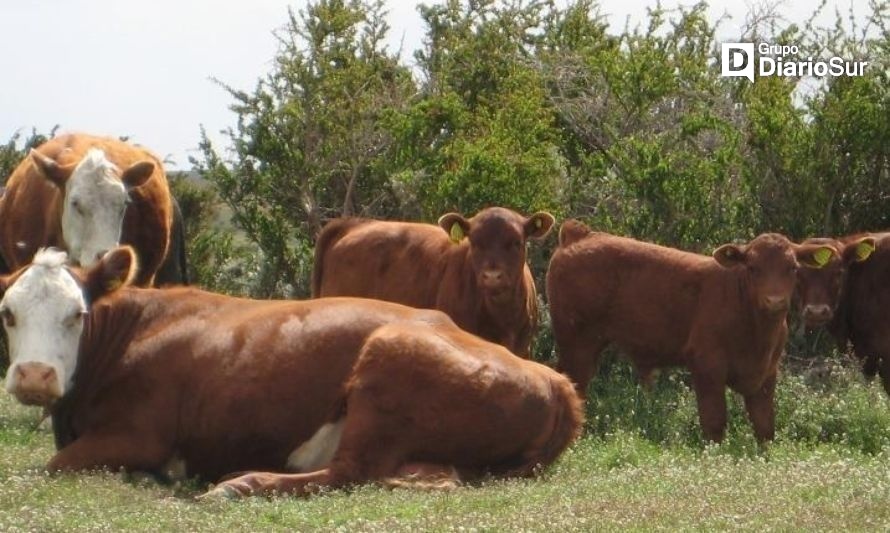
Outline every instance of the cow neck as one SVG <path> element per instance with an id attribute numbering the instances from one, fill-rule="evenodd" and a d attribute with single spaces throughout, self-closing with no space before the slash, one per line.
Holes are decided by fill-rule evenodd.
<path id="1" fill-rule="evenodd" d="M 76 367 L 74 372 L 71 389 L 59 400 L 55 403 L 51 411 L 57 448 L 64 447 L 77 437 L 74 427 L 74 419 L 100 390 L 127 349 L 142 315 L 142 307 L 137 305 L 130 293 L 132 289 L 122 289 L 115 294 L 92 305 L 84 323 L 84 328 L 80 341 Z"/>

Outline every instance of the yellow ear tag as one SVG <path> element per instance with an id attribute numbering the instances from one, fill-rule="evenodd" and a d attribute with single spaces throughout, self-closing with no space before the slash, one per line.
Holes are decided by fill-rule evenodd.
<path id="1" fill-rule="evenodd" d="M 464 233 L 459 223 L 454 223 L 451 228 L 450 233 L 450 240 L 456 244 L 460 243 L 460 242 L 464 237 Z"/>
<path id="2" fill-rule="evenodd" d="M 813 259 L 818 269 L 825 266 L 830 260 L 833 254 L 832 250 L 828 248 L 820 248 L 812 254 Z"/>
<path id="3" fill-rule="evenodd" d="M 536 218 L 534 224 L 537 229 L 540 229 L 542 226 L 542 221 L 540 218 Z"/>
<path id="4" fill-rule="evenodd" d="M 875 246 L 871 243 L 867 241 L 863 241 L 858 244 L 856 248 L 856 257 L 857 261 L 864 261 L 875 251 Z"/>
<path id="5" fill-rule="evenodd" d="M 118 289 L 122 285 L 122 281 L 117 278 L 112 278 L 107 281 L 106 286 L 107 291 L 112 292 Z"/>

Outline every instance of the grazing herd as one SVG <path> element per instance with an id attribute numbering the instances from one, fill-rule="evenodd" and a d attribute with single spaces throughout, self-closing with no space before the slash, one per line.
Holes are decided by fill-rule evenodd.
<path id="1" fill-rule="evenodd" d="M 726 427 L 726 387 L 741 394 L 758 441 L 774 437 L 774 391 L 793 301 L 809 327 L 826 326 L 842 346 L 850 341 L 867 374 L 879 374 L 890 393 L 890 338 L 884 332 L 889 296 L 880 283 L 890 275 L 890 245 L 880 233 L 793 243 L 780 234 L 765 233 L 745 244 L 726 244 L 706 256 L 598 232 L 573 219 L 562 223 L 545 284 L 559 357 L 556 370 L 527 359 L 538 320 L 538 295 L 526 258 L 526 243 L 546 237 L 556 222 L 548 212 L 527 216 L 495 206 L 468 218 L 453 212 L 441 217 L 438 225 L 349 219 L 331 220 L 317 237 L 311 301 L 247 300 L 186 287 L 183 223 L 160 162 L 146 150 L 114 139 L 75 134 L 57 137 L 34 150 L 12 173 L 0 202 L 0 254 L 8 269 L 0 277 L 0 310 L 11 357 L 4 388 L 23 404 L 44 407 L 51 416 L 57 451 L 46 467 L 51 471 L 75 471 L 103 467 L 222 481 L 207 495 L 307 494 L 319 489 L 375 481 L 389 485 L 444 486 L 486 475 L 530 476 L 554 461 L 583 430 L 582 402 L 604 349 L 612 344 L 630 359 L 644 384 L 658 368 L 677 366 L 690 370 L 704 436 L 720 442 Z"/>

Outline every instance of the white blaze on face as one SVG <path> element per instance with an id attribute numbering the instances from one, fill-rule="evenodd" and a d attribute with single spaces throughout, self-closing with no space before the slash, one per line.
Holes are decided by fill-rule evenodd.
<path id="1" fill-rule="evenodd" d="M 64 265 L 67 258 L 65 252 L 50 249 L 37 252 L 31 266 L 8 288 L 0 302 L 0 311 L 9 342 L 10 365 L 6 379 L 5 389 L 14 394 L 19 377 L 18 366 L 33 363 L 45 365 L 54 369 L 59 392 L 63 394 L 70 389 L 77 358 L 84 317 L 87 307 L 83 291 Z"/>
<path id="2" fill-rule="evenodd" d="M 83 267 L 88 267 L 97 261 L 103 253 L 118 245 L 128 196 L 126 189 L 120 178 L 121 172 L 115 165 L 108 160 L 101 149 L 90 149 L 73 172 L 65 185 L 65 195 L 62 214 L 62 228 L 63 238 L 71 258 Z"/>

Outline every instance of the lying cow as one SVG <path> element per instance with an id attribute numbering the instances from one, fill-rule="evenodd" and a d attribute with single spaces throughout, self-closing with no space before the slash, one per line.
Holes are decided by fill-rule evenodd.
<path id="1" fill-rule="evenodd" d="M 815 257 L 834 252 L 833 248 L 815 245 L 795 245 L 779 234 L 762 234 L 746 245 L 723 245 L 710 257 L 592 231 L 578 221 L 567 221 L 561 228 L 558 247 L 552 258 L 547 275 L 547 292 L 559 356 L 558 367 L 574 380 L 580 393 L 584 393 L 596 370 L 602 350 L 612 343 L 628 355 L 645 382 L 658 367 L 683 366 L 691 371 L 704 437 L 720 442 L 726 426 L 726 386 L 742 394 L 758 441 L 774 437 L 774 390 L 779 360 L 787 335 L 786 316 L 795 283 L 795 274 L 800 264 L 815 264 Z"/>
<path id="2" fill-rule="evenodd" d="M 115 248 L 89 270 L 66 268 L 64 252 L 39 251 L 32 265 L 0 280 L 0 313 L 10 341 L 11 365 L 5 387 L 22 403 L 50 407 L 59 450 L 49 463 L 49 471 L 69 471 L 104 467 L 158 472 L 170 461 L 184 461 L 187 474 L 211 480 L 235 471 L 289 469 L 305 473 L 298 479 L 333 486 L 397 476 L 403 472 L 457 470 L 526 476 L 554 460 L 579 433 L 582 421 L 580 404 L 568 379 L 543 365 L 513 357 L 507 350 L 462 331 L 443 313 L 372 300 L 343 298 L 296 301 L 244 300 L 188 288 L 138 289 L 126 287 L 134 274 L 135 256 L 129 247 Z M 264 492 L 268 487 L 248 484 L 241 478 L 225 485 L 230 493 Z M 288 477 L 289 490 L 302 493 L 305 484 Z"/>
<path id="3" fill-rule="evenodd" d="M 131 244 L 139 254 L 140 268 L 134 283 L 143 286 L 151 285 L 168 252 L 173 221 L 172 200 L 164 170 L 157 158 L 146 150 L 119 140 L 80 134 L 67 134 L 53 138 L 30 152 L 9 177 L 5 193 L 0 200 L 0 252 L 11 272 L 30 263 L 38 248 L 52 246 L 66 249 L 73 263 L 89 266 L 106 251 L 121 243 Z"/>
<path id="4" fill-rule="evenodd" d="M 313 296 L 358 296 L 391 301 L 419 308 L 437 309 L 446 313 L 463 329 L 504 346 L 518 355 L 528 356 L 537 321 L 537 302 L 534 281 L 526 261 L 526 241 L 546 237 L 554 221 L 550 213 L 538 212 L 527 218 L 507 208 L 487 208 L 468 220 L 454 212 L 440 217 L 439 227 L 427 224 L 349 219 L 337 219 L 326 225 L 316 242 L 312 289 Z"/>
<path id="5" fill-rule="evenodd" d="M 863 371 L 869 378 L 879 374 L 886 392 L 890 393 L 890 327 L 887 311 L 890 306 L 890 292 L 886 288 L 890 266 L 890 234 L 859 234 L 837 239 L 811 239 L 804 242 L 832 242 L 841 252 L 843 260 L 834 262 L 817 271 L 807 273 L 806 278 L 799 278 L 799 297 L 803 315 L 809 326 L 827 325 L 828 330 L 843 350 L 851 343 L 856 356 L 863 361 Z M 814 318 L 812 312 L 806 313 L 816 306 L 823 311 Z"/>

